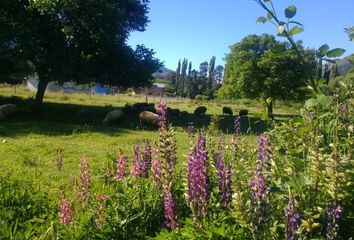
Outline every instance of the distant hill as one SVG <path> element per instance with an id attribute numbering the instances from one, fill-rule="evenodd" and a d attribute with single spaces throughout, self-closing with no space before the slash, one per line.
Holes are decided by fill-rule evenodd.
<path id="1" fill-rule="evenodd" d="M 158 72 L 153 73 L 153 77 L 158 78 L 163 78 L 168 74 L 172 72 L 174 72 L 174 71 L 165 67 L 161 67 Z"/>
<path id="2" fill-rule="evenodd" d="M 337 70 L 340 75 L 343 76 L 351 69 L 352 69 L 354 65 L 353 66 L 352 60 L 354 56 L 354 54 L 352 54 L 342 59 L 339 59 L 335 60 L 335 63 L 330 64 L 330 66 L 335 64 L 336 66 L 337 64 Z"/>

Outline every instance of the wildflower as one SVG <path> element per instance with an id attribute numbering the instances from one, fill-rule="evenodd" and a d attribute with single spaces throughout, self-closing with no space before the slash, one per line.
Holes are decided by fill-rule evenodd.
<path id="1" fill-rule="evenodd" d="M 236 116 L 234 122 L 234 130 L 235 132 L 234 137 L 237 138 L 240 136 L 241 119 L 241 117 L 240 116 Z"/>
<path id="2" fill-rule="evenodd" d="M 151 165 L 151 148 L 150 144 L 146 143 L 144 150 L 144 152 L 142 158 L 140 159 L 139 166 L 139 176 L 143 177 L 147 177 L 148 175 L 148 170 L 150 169 Z"/>
<path id="3" fill-rule="evenodd" d="M 208 155 L 206 149 L 206 140 L 204 134 L 200 133 L 198 138 L 198 142 L 197 147 L 193 147 L 189 156 L 188 163 L 188 199 L 189 203 L 194 211 L 193 213 L 195 222 L 200 218 L 205 216 L 207 212 L 208 200 L 209 191 L 208 186 L 209 181 L 208 176 Z"/>
<path id="4" fill-rule="evenodd" d="M 218 150 L 216 157 L 217 158 L 216 163 L 217 172 L 218 176 L 218 186 L 220 198 L 220 202 L 224 204 L 226 206 L 231 202 L 232 190 L 231 174 L 232 175 L 231 169 L 231 165 L 227 163 L 226 167 L 225 164 L 222 153 L 222 147 L 224 143 L 224 135 L 222 134 L 220 138 L 220 140 Z"/>
<path id="5" fill-rule="evenodd" d="M 296 212 L 296 207 L 295 202 L 293 197 L 290 197 L 289 200 L 288 205 L 286 209 L 285 214 L 287 224 L 286 229 L 287 239 L 294 240 L 295 240 L 299 239 L 299 235 L 297 232 L 300 227 L 301 222 L 299 213 Z"/>
<path id="6" fill-rule="evenodd" d="M 164 209 L 165 225 L 170 228 L 173 229 L 177 228 L 178 226 L 176 214 L 176 203 L 174 198 L 172 194 L 170 189 L 166 189 L 164 192 Z"/>
<path id="7" fill-rule="evenodd" d="M 338 113 L 339 115 L 342 119 L 346 119 L 348 114 L 348 104 L 347 102 L 343 102 L 339 105 L 338 109 Z"/>
<path id="8" fill-rule="evenodd" d="M 160 181 L 161 175 L 161 163 L 158 159 L 158 149 L 155 147 L 153 147 L 151 152 L 151 156 L 152 160 L 151 167 L 152 177 L 154 182 L 157 183 Z"/>
<path id="9" fill-rule="evenodd" d="M 126 161 L 126 157 L 122 151 L 122 149 L 120 153 L 120 154 L 116 162 L 117 168 L 116 177 L 114 178 L 118 181 L 120 181 L 124 179 L 125 175 Z"/>
<path id="10" fill-rule="evenodd" d="M 158 105 L 159 125 L 161 130 L 168 130 L 168 125 L 167 110 L 166 103 L 162 101 L 158 104 Z"/>
<path id="11" fill-rule="evenodd" d="M 61 171 L 62 167 L 63 160 L 63 156 L 60 151 L 59 151 L 58 155 L 56 159 L 57 170 L 60 171 Z"/>
<path id="12" fill-rule="evenodd" d="M 74 210 L 72 204 L 68 199 L 64 197 L 64 195 L 63 194 L 60 204 L 60 209 L 59 216 L 63 225 L 71 225 L 74 223 L 73 216 Z"/>
<path id="13" fill-rule="evenodd" d="M 108 197 L 108 196 L 104 194 L 101 194 L 96 196 L 97 202 L 97 210 L 95 222 L 99 229 L 100 229 L 104 226 L 105 222 L 104 212 L 105 208 L 105 201 Z"/>
<path id="14" fill-rule="evenodd" d="M 188 133 L 188 137 L 194 137 L 195 131 L 195 129 L 194 122 L 188 122 L 188 129 L 187 127 Z"/>
<path id="15" fill-rule="evenodd" d="M 250 195 L 251 205 L 254 211 L 254 218 L 252 222 L 253 227 L 255 231 L 254 234 L 261 236 L 263 230 L 265 230 L 265 226 L 267 214 L 267 207 L 269 200 L 269 185 L 270 181 L 271 161 L 272 148 L 269 139 L 262 135 L 258 136 L 258 146 L 257 165 L 255 175 L 253 180 L 249 183 L 250 191 Z"/>
<path id="16" fill-rule="evenodd" d="M 342 214 L 342 210 L 341 206 L 337 206 L 333 203 L 330 203 L 327 208 L 327 222 L 326 235 L 328 240 L 333 240 L 337 238 L 337 236 L 339 228 L 338 222 L 340 219 Z"/>
<path id="17" fill-rule="evenodd" d="M 139 144 L 135 144 L 133 151 L 131 167 L 130 171 L 130 175 L 133 177 L 135 177 L 139 176 L 139 164 L 140 160 L 139 155 L 139 150 L 140 146 Z"/>
<path id="18" fill-rule="evenodd" d="M 80 183 L 81 183 L 80 196 L 81 200 L 86 201 L 89 199 L 90 195 L 90 189 L 91 179 L 89 173 L 89 167 L 88 160 L 87 156 L 83 156 L 80 163 L 80 174 L 81 172 Z"/>

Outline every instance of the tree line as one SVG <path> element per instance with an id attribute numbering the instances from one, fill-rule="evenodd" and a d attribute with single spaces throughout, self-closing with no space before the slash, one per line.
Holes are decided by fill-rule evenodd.
<path id="1" fill-rule="evenodd" d="M 171 88 L 174 92 L 176 96 L 191 98 L 209 99 L 213 98 L 217 90 L 221 85 L 223 77 L 224 67 L 221 65 L 215 65 L 216 56 L 212 56 L 209 62 L 205 61 L 200 64 L 198 70 L 192 68 L 192 62 L 188 62 L 188 59 L 179 60 L 178 65 L 176 71 L 173 75 L 169 76 L 171 85 Z"/>

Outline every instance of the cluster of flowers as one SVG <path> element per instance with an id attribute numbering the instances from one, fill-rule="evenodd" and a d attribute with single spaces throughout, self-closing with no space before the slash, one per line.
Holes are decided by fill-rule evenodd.
<path id="1" fill-rule="evenodd" d="M 223 158 L 223 151 L 222 151 L 224 143 L 224 135 L 222 134 L 220 138 L 220 140 L 218 150 L 216 157 L 216 165 L 218 177 L 218 185 L 220 201 L 226 208 L 230 203 L 232 199 L 232 179 L 231 181 L 232 173 L 232 168 L 230 163 L 225 163 L 224 159 Z"/>
<path id="2" fill-rule="evenodd" d="M 271 158 L 272 150 L 270 142 L 268 138 L 261 134 L 258 138 L 258 155 L 257 166 L 254 178 L 249 184 L 250 190 L 250 197 L 252 209 L 254 210 L 254 218 L 252 224 L 256 234 L 260 234 L 259 231 L 262 232 L 262 229 L 265 227 L 267 214 L 267 208 L 269 200 L 269 187 L 271 164 Z"/>

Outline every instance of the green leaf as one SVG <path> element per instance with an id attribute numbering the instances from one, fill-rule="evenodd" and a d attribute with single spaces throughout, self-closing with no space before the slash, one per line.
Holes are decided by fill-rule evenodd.
<path id="1" fill-rule="evenodd" d="M 262 16 L 263 17 L 259 17 L 256 21 L 258 23 L 259 22 L 263 23 L 267 22 L 267 18 L 266 18 Z"/>
<path id="2" fill-rule="evenodd" d="M 267 14 L 268 21 L 269 19 L 270 21 L 273 17 L 274 14 L 271 10 L 271 14 L 269 11 Z"/>
<path id="3" fill-rule="evenodd" d="M 289 33 L 291 36 L 297 34 L 298 34 L 304 31 L 305 30 L 301 27 L 295 26 L 291 28 L 289 32 Z"/>
<path id="4" fill-rule="evenodd" d="M 328 52 L 329 50 L 329 46 L 327 44 L 323 44 L 318 50 L 320 54 L 320 58 L 321 57 L 325 56 Z"/>
<path id="5" fill-rule="evenodd" d="M 345 50 L 341 48 L 337 48 L 333 49 L 327 52 L 326 56 L 330 58 L 333 58 L 342 56 L 344 54 Z"/>
<path id="6" fill-rule="evenodd" d="M 291 18 L 295 16 L 296 14 L 297 9 L 296 6 L 292 5 L 285 9 L 285 15 L 287 18 Z"/>

